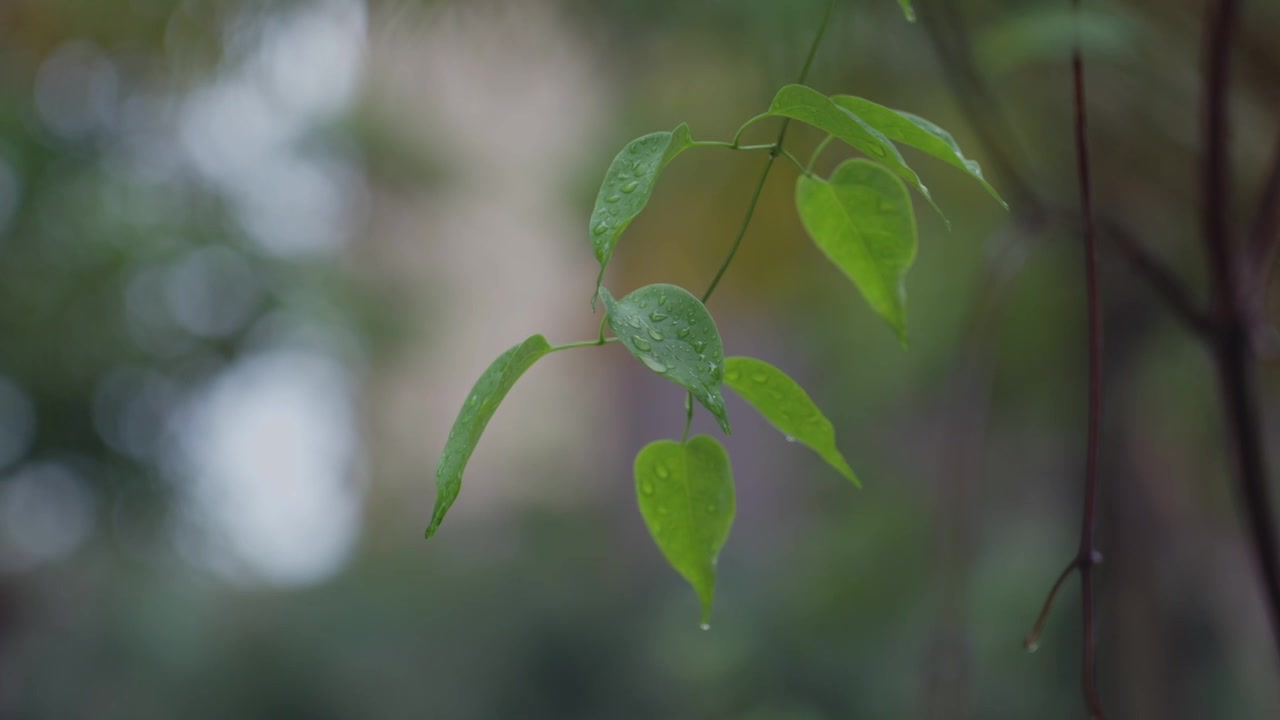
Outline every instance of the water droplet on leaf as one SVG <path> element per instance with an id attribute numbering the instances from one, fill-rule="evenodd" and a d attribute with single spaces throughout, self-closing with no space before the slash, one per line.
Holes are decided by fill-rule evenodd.
<path id="1" fill-rule="evenodd" d="M 638 350 L 646 352 L 652 349 L 651 343 L 643 338 L 635 335 L 632 339 L 633 346 Z"/>
<path id="2" fill-rule="evenodd" d="M 668 369 L 667 365 L 661 361 L 649 355 L 640 356 L 640 360 L 648 367 L 655 372 L 660 373 L 665 373 Z"/>
<path id="3" fill-rule="evenodd" d="M 662 341 L 666 338 L 661 332 L 653 328 L 648 328 L 648 335 L 656 341 Z"/>
<path id="4" fill-rule="evenodd" d="M 635 191 L 639 186 L 639 181 L 632 180 L 622 185 L 619 189 L 624 193 L 631 193 Z"/>

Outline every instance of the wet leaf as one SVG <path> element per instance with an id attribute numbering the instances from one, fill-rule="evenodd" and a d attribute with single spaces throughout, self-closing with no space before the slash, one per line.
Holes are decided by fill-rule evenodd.
<path id="1" fill-rule="evenodd" d="M 783 116 L 804 122 L 832 135 L 862 152 L 872 160 L 887 167 L 913 187 L 929 202 L 949 226 L 949 222 L 934 201 L 929 191 L 916 174 L 907 164 L 894 144 L 885 135 L 852 112 L 836 104 L 829 98 L 806 86 L 793 84 L 785 86 L 777 93 L 769 111 L 771 115 Z"/>
<path id="2" fill-rule="evenodd" d="M 601 266 L 597 282 L 598 290 L 605 269 L 623 232 L 645 207 L 653 191 L 660 171 L 677 155 L 690 146 L 692 141 L 687 124 L 682 124 L 670 132 L 657 132 L 640 137 L 628 143 L 614 159 L 608 169 L 598 194 L 589 224 L 589 231 L 595 255 Z"/>
<path id="3" fill-rule="evenodd" d="M 748 357 L 730 357 L 725 360 L 725 383 L 743 398 L 790 441 L 797 441 L 813 449 L 830 465 L 855 485 L 861 487 L 860 482 L 836 446 L 834 427 L 799 384 L 778 368 L 764 361 Z"/>
<path id="4" fill-rule="evenodd" d="M 525 371 L 550 351 L 551 347 L 542 335 L 534 335 L 500 355 L 482 375 L 473 387 L 451 430 L 436 472 L 437 482 L 437 499 L 426 534 L 428 539 L 434 535 L 445 515 L 459 494 L 463 472 L 485 428 L 504 398 Z"/>
<path id="5" fill-rule="evenodd" d="M 897 0 L 903 12 L 906 19 L 910 22 L 915 22 L 916 16 L 911 4 L 911 0 Z"/>
<path id="6" fill-rule="evenodd" d="M 714 597 L 717 558 L 729 535 L 735 513 L 735 497 L 731 466 L 726 452 L 719 442 L 707 435 L 698 435 L 683 443 L 665 440 L 648 444 L 636 457 L 634 469 L 639 508 L 650 534 L 671 566 L 687 580 L 700 597 L 702 627 L 707 628 Z"/>
<path id="7" fill-rule="evenodd" d="M 874 310 L 896 330 L 902 343 L 906 343 L 905 275 L 916 257 L 917 233 L 907 190 L 896 176 L 874 162 L 855 158 L 839 165 L 828 181 L 817 177 L 800 176 L 797 186 L 796 203 L 803 224 L 819 249 L 850 278 Z"/>
<path id="8" fill-rule="evenodd" d="M 702 302 L 681 287 L 667 284 L 656 284 L 640 288 L 617 301 L 605 288 L 600 288 L 599 295 L 605 306 L 608 323 L 613 333 L 632 354 L 650 369 L 692 392 L 695 398 L 713 414 L 726 434 L 730 432 L 721 390 L 723 379 L 723 351 L 722 342 L 713 319 Z"/>
<path id="9" fill-rule="evenodd" d="M 1008 205 L 985 179 L 978 163 L 965 157 L 952 135 L 945 130 L 928 120 L 912 114 L 894 110 L 862 98 L 845 95 L 837 95 L 830 98 L 836 105 L 852 112 L 891 140 L 922 150 L 964 171 L 976 180 L 1007 210 Z"/>

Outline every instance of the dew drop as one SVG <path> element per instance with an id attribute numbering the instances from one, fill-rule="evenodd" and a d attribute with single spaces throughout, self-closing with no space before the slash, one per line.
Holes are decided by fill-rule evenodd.
<path id="1" fill-rule="evenodd" d="M 622 199 L 620 195 L 612 195 L 606 198 L 606 203 L 615 203 Z"/>
<path id="2" fill-rule="evenodd" d="M 651 338 L 656 341 L 662 341 L 666 338 L 661 332 L 653 328 L 649 328 L 648 333 Z"/>
<path id="3" fill-rule="evenodd" d="M 762 373 L 754 373 L 750 376 L 752 380 L 758 383 L 764 383 L 768 381 L 768 377 Z"/>
<path id="4" fill-rule="evenodd" d="M 626 322 L 632 327 L 638 329 L 643 327 L 643 324 L 639 318 L 635 316 L 630 316 L 626 318 Z"/>
<path id="5" fill-rule="evenodd" d="M 668 369 L 667 365 L 661 361 L 649 355 L 646 355 L 639 358 L 645 365 L 655 372 L 660 373 L 665 373 Z"/>
<path id="6" fill-rule="evenodd" d="M 710 624 L 703 622 L 705 623 L 700 623 L 699 628 L 704 631 L 709 631 L 711 628 Z"/>
<path id="7" fill-rule="evenodd" d="M 632 180 L 622 185 L 620 188 L 621 191 L 628 194 L 634 192 L 639 186 L 639 181 Z"/>
<path id="8" fill-rule="evenodd" d="M 607 231 L 608 227 L 607 223 L 603 222 L 599 222 L 593 229 L 593 234 L 598 236 L 599 235 L 603 235 Z"/>
<path id="9" fill-rule="evenodd" d="M 650 320 L 656 323 L 666 320 L 669 316 L 663 313 L 656 311 L 650 314 Z"/>
<path id="10" fill-rule="evenodd" d="M 655 466 L 655 471 L 657 475 L 661 478 L 666 479 L 670 477 L 670 471 L 663 465 L 659 464 Z"/>
<path id="11" fill-rule="evenodd" d="M 693 348 L 695 352 L 700 353 L 704 352 L 705 346 L 705 341 L 697 340 L 692 343 Z"/>
<path id="12" fill-rule="evenodd" d="M 632 343 L 636 349 L 647 352 L 651 350 L 652 347 L 649 341 L 639 336 L 633 336 Z"/>
<path id="13" fill-rule="evenodd" d="M 661 306 L 666 304 L 668 298 L 664 295 L 660 295 L 658 300 L 658 304 Z"/>
<path id="14" fill-rule="evenodd" d="M 687 337 L 690 332 L 688 328 L 682 328 L 677 331 L 677 337 L 682 339 Z"/>
<path id="15" fill-rule="evenodd" d="M 655 491 L 653 484 L 649 482 L 644 482 L 641 486 L 641 492 L 646 495 L 653 495 Z"/>

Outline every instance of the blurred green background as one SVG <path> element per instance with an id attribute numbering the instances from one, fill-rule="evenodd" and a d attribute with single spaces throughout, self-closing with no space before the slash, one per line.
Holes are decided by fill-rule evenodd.
<path id="1" fill-rule="evenodd" d="M 629 464 L 640 446 L 681 431 L 683 394 L 613 346 L 556 355 L 533 369 L 497 414 L 468 472 L 463 494 L 436 540 L 421 540 L 434 496 L 433 469 L 458 406 L 491 358 L 534 331 L 561 342 L 595 337 L 587 218 L 604 167 L 627 139 L 687 120 L 698 139 L 726 139 L 798 72 L 823 0 L 315 0 L 0 0 L 0 718 L 178 718 L 1080 718 L 1078 592 L 1070 583 L 1034 656 L 1020 647 L 1049 585 L 1075 548 L 1084 435 L 1084 303 L 1078 238 L 1035 206 L 1075 207 L 1067 57 L 1072 26 L 1066 0 L 919 0 L 920 24 L 907 24 L 891 0 L 841 0 L 809 84 L 919 113 L 950 129 L 1015 207 L 1007 214 L 952 167 L 907 153 L 954 224 L 952 232 L 917 202 L 922 248 L 910 281 L 911 346 L 905 350 L 805 237 L 791 206 L 795 169 L 779 163 L 739 257 L 711 305 L 729 353 L 762 356 L 800 379 L 836 423 L 839 444 L 867 486 L 859 492 L 730 397 L 739 516 L 722 558 L 714 628 L 701 633 L 695 596 L 652 547 L 635 506 Z M 1107 353 L 1099 630 L 1104 699 L 1114 718 L 1259 718 L 1280 716 L 1280 673 L 1236 515 L 1211 362 L 1117 255 L 1104 250 Z M 1098 205 L 1107 222 L 1129 228 L 1203 296 L 1196 181 L 1202 3 L 1185 0 L 1087 2 L 1079 22 L 1088 62 Z M 703 289 L 733 237 L 763 157 L 708 149 L 681 155 L 620 247 L 605 282 L 618 293 L 659 280 Z M 1237 225 L 1248 221 L 1280 118 L 1280 3 L 1251 2 L 1236 59 Z M 1261 367 L 1271 460 L 1280 464 L 1280 363 Z M 966 85 L 956 51 L 967 52 L 989 95 Z M 1263 334 L 1274 350 L 1280 299 L 1272 295 Z M 821 138 L 797 127 L 788 142 L 801 154 Z"/>

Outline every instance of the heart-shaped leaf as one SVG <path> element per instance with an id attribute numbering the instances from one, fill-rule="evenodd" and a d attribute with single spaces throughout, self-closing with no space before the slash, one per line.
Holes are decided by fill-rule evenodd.
<path id="1" fill-rule="evenodd" d="M 634 468 L 639 508 L 650 533 L 669 564 L 691 584 L 701 600 L 701 623 L 707 628 L 714 596 L 717 558 L 729 535 L 735 512 L 735 498 L 732 471 L 727 453 L 718 441 L 706 435 L 698 435 L 683 443 L 666 440 L 650 443 L 637 454 Z"/>
<path id="2" fill-rule="evenodd" d="M 748 357 L 730 357 L 725 360 L 725 383 L 741 396 L 791 441 L 797 441 L 813 449 L 830 465 L 857 486 L 862 485 L 836 446 L 834 427 L 799 384 L 778 368 L 764 361 Z"/>
<path id="3" fill-rule="evenodd" d="M 857 149 L 873 160 L 887 167 L 916 189 L 934 208 L 949 226 L 949 222 L 934 201 L 929 191 L 916 174 L 907 164 L 894 144 L 885 135 L 852 112 L 836 104 L 829 98 L 806 86 L 793 84 L 785 86 L 777 92 L 768 114 L 787 117 L 804 122 L 828 133 Z"/>
<path id="4" fill-rule="evenodd" d="M 522 374 L 538 360 L 550 352 L 551 347 L 542 335 L 534 335 L 503 353 L 492 363 L 475 384 L 452 427 L 436 472 L 437 482 L 437 499 L 426 534 L 428 539 L 434 535 L 445 515 L 459 494 L 463 472 L 485 428 L 500 404 Z"/>
<path id="5" fill-rule="evenodd" d="M 797 208 L 803 224 L 819 249 L 850 278 L 874 310 L 894 328 L 905 345 L 906 334 L 905 276 L 916 256 L 917 232 L 908 194 L 900 179 L 879 165 L 863 159 L 851 159 L 838 166 L 829 180 L 807 176 L 798 178 L 796 200 Z"/>
<path id="6" fill-rule="evenodd" d="M 589 224 L 589 230 L 595 255 L 601 267 L 597 282 L 598 290 L 605 269 L 620 237 L 629 225 L 643 210 L 652 194 L 660 171 L 677 155 L 691 145 L 692 140 L 687 125 L 682 123 L 673 131 L 652 133 L 633 140 L 615 157 L 608 169 L 598 194 Z"/>
<path id="7" fill-rule="evenodd" d="M 685 289 L 669 284 L 656 284 L 640 288 L 616 301 L 605 288 L 600 288 L 599 295 L 605 306 L 608 323 L 613 333 L 631 353 L 653 371 L 686 388 L 713 414 L 726 434 L 730 432 L 722 395 L 723 369 L 723 345 L 713 319 L 703 304 Z"/>
<path id="8" fill-rule="evenodd" d="M 978 163 L 965 157 L 952 135 L 932 122 L 912 114 L 894 110 L 862 98 L 845 95 L 831 96 L 832 103 L 853 113 L 888 138 L 926 152 L 964 171 L 976 180 L 1007 210 L 1008 205 L 985 179 Z"/>

